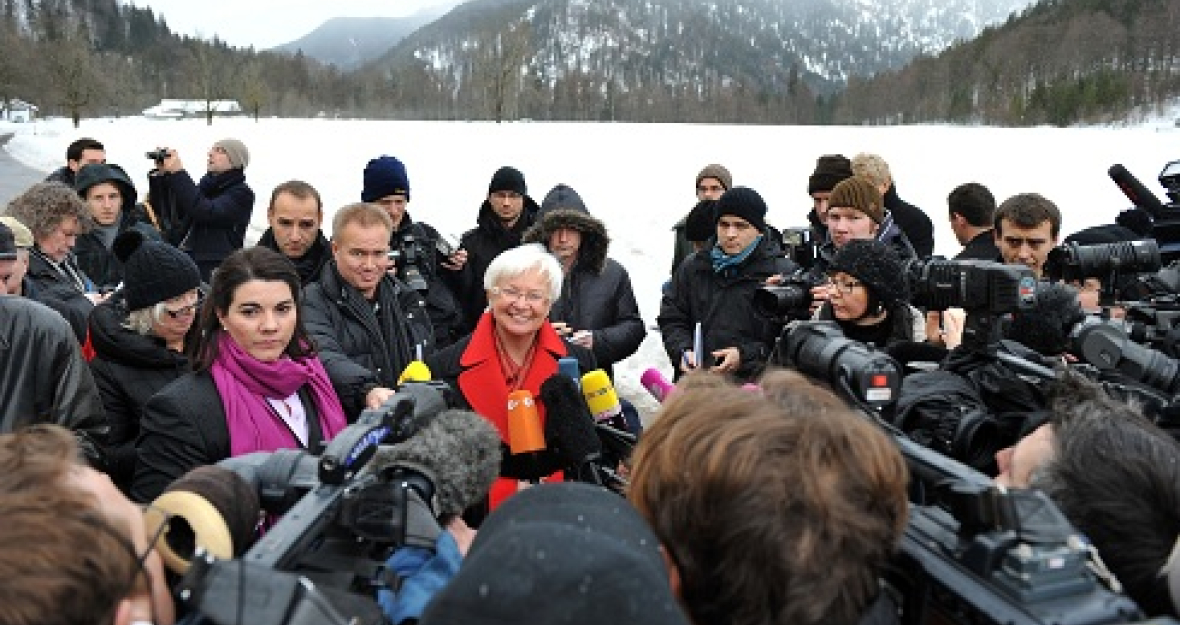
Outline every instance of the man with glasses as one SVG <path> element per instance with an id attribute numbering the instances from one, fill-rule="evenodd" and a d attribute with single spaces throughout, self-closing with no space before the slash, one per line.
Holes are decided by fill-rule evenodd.
<path id="1" fill-rule="evenodd" d="M 117 490 L 106 475 L 79 462 L 79 448 L 68 430 L 53 425 L 38 425 L 0 436 L 0 512 L 5 520 L 4 540 L 0 542 L 0 571 L 7 573 L 0 597 L 5 609 L 0 611 L 0 625 L 11 623 L 83 622 L 172 624 L 176 617 L 160 558 L 153 547 L 160 535 L 147 533 L 143 511 Z M 72 612 L 80 615 L 76 621 L 63 617 Z M 35 568 L 49 562 L 53 563 L 40 571 Z"/>
<path id="2" fill-rule="evenodd" d="M 796 270 L 795 264 L 777 253 L 779 248 L 766 234 L 766 204 L 756 191 L 743 187 L 737 187 L 724 193 L 716 205 L 716 243 L 712 249 L 694 253 L 682 263 L 662 301 L 658 322 L 666 350 L 678 377 L 692 369 L 707 369 L 721 372 L 741 381 L 751 380 L 759 374 L 781 329 L 781 323 L 758 314 L 752 304 L 753 295 L 771 276 L 789 274 Z M 698 325 L 701 351 L 697 353 Z"/>
<path id="3" fill-rule="evenodd" d="M 524 174 L 516 168 L 505 166 L 495 172 L 488 187 L 488 195 L 480 207 L 476 227 L 463 235 L 459 246 L 467 252 L 466 264 L 460 276 L 456 279 L 455 292 L 464 314 L 464 333 L 472 331 L 488 305 L 483 283 L 484 275 L 490 262 L 501 253 L 519 245 L 524 232 L 535 223 L 540 206 L 528 195 Z"/>
<path id="4" fill-rule="evenodd" d="M 333 219 L 332 258 L 317 280 L 306 287 L 302 310 L 307 331 L 317 345 L 320 357 L 347 415 L 354 420 L 364 408 L 376 408 L 392 395 L 402 372 L 410 362 L 421 359 L 434 351 L 433 330 L 422 295 L 388 272 L 392 221 L 384 210 L 374 204 L 358 203 L 341 208 Z"/>

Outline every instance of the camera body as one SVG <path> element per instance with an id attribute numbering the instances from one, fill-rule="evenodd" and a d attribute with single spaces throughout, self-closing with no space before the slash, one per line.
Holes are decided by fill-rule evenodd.
<path id="1" fill-rule="evenodd" d="M 945 310 L 952 307 L 964 308 L 968 313 L 1001 314 L 1016 312 L 1031 308 L 1035 302 L 1036 290 L 1036 279 L 1029 268 L 988 261 L 966 260 L 955 261 L 933 258 L 926 260 L 909 261 L 906 268 L 907 277 L 912 293 L 911 305 L 930 310 Z"/>
<path id="2" fill-rule="evenodd" d="M 811 270 L 819 256 L 819 248 L 822 241 L 817 240 L 814 230 L 809 227 L 790 227 L 782 230 L 782 245 L 786 257 L 794 262 L 804 270 Z"/>
<path id="3" fill-rule="evenodd" d="M 801 273 L 785 277 L 779 285 L 761 287 L 754 292 L 752 302 L 755 312 L 763 317 L 781 320 L 785 322 L 810 318 L 814 299 L 811 290 L 816 285 Z"/>
<path id="4" fill-rule="evenodd" d="M 401 236 L 396 248 L 390 250 L 388 254 L 389 260 L 395 265 L 398 278 L 407 283 L 409 287 L 424 294 L 429 289 L 428 283 L 423 272 L 423 263 L 432 261 L 422 244 L 414 234 L 407 232 Z"/>
<path id="5" fill-rule="evenodd" d="M 163 163 L 168 157 L 170 153 L 170 148 L 161 148 L 154 151 L 148 151 L 145 155 L 148 159 L 152 160 L 158 165 Z"/>

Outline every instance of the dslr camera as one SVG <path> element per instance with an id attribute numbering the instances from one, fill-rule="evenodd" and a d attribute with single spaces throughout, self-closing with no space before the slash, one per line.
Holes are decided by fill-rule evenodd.
<path id="1" fill-rule="evenodd" d="M 811 280 L 799 274 L 785 276 L 779 285 L 761 287 L 754 292 L 752 304 L 756 313 L 764 317 L 786 321 L 809 319 L 811 315 L 810 309 L 814 299 L 810 290 L 815 286 Z"/>
<path id="2" fill-rule="evenodd" d="M 149 159 L 152 160 L 158 165 L 162 164 L 168 157 L 170 153 L 170 148 L 160 148 L 158 150 L 146 152 L 145 156 Z"/>

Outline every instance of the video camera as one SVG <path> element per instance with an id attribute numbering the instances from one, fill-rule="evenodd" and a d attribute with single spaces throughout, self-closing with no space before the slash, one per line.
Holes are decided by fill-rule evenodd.
<path id="1" fill-rule="evenodd" d="M 988 261 L 968 260 L 946 260 L 934 258 L 908 261 L 905 270 L 912 295 L 910 304 L 927 310 L 940 311 L 953 307 L 963 308 L 967 315 L 961 343 L 966 348 L 982 352 L 991 352 L 1002 337 L 1002 326 L 1000 322 L 1003 316 L 1032 308 L 1036 302 L 1037 281 L 1031 270 L 1025 267 Z"/>
<path id="2" fill-rule="evenodd" d="M 802 273 L 789 276 L 785 276 L 779 285 L 759 287 L 753 294 L 752 305 L 756 313 L 767 318 L 787 321 L 810 318 L 811 314 L 810 309 L 814 300 L 811 290 L 816 285 Z"/>
<path id="3" fill-rule="evenodd" d="M 822 241 L 818 241 L 812 228 L 808 227 L 790 227 L 782 230 L 782 246 L 785 253 L 785 257 L 791 260 L 805 271 L 810 270 L 814 265 L 819 255 L 819 248 Z"/>
<path id="4" fill-rule="evenodd" d="M 413 234 L 407 233 L 401 236 L 400 243 L 397 248 L 391 249 L 388 255 L 389 260 L 395 264 L 398 277 L 414 290 L 425 293 L 429 287 L 422 271 L 422 264 L 432 262 L 432 257 L 427 256 L 422 245 Z"/>
<path id="5" fill-rule="evenodd" d="M 830 385 L 894 438 L 911 471 L 911 511 L 899 552 L 886 575 L 887 591 L 901 598 L 902 624 L 948 623 L 1003 624 L 1008 625 L 1125 623 L 1142 617 L 1135 603 L 1110 588 L 1091 570 L 1092 554 L 1076 530 L 1044 494 L 1033 491 L 1003 491 L 981 473 L 917 443 L 882 419 L 899 390 L 901 366 L 886 354 L 841 336 L 837 327 L 825 322 L 796 322 L 780 337 L 782 363 Z"/>
<path id="6" fill-rule="evenodd" d="M 378 622 L 381 614 L 372 598 L 376 588 L 387 583 L 382 578 L 382 564 L 392 550 L 407 545 L 431 549 L 441 529 L 438 519 L 439 493 L 430 472 L 410 463 L 395 462 L 387 466 L 368 466 L 385 446 L 408 441 L 455 403 L 452 390 L 442 382 L 406 382 L 380 409 L 364 411 L 356 422 L 339 433 L 318 457 L 298 449 L 252 454 L 220 463 L 257 486 L 264 511 L 283 517 L 239 560 L 215 560 L 199 549 L 191 555 L 191 564 L 178 589 L 181 598 L 216 625 L 237 624 L 245 613 L 248 622 L 264 625 L 336 624 Z"/>
<path id="7" fill-rule="evenodd" d="M 1151 218 L 1151 238 L 1158 243 L 1163 264 L 1169 264 L 1180 259 L 1180 200 L 1180 159 L 1166 164 L 1158 177 L 1159 182 L 1164 188 L 1171 202 L 1165 205 L 1121 164 L 1114 164 L 1108 170 L 1108 174 L 1136 208 L 1146 212 Z"/>

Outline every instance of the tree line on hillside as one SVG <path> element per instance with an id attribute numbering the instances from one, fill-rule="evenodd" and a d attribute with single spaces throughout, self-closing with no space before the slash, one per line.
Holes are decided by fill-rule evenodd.
<path id="1" fill-rule="evenodd" d="M 16 97 L 37 104 L 44 113 L 73 117 L 135 114 L 165 98 L 212 101 L 233 98 L 252 116 L 332 116 L 383 119 L 555 120 L 796 124 L 877 124 L 954 122 L 1008 125 L 1065 124 L 1123 118 L 1131 109 L 1145 110 L 1160 106 L 1180 92 L 1175 70 L 1180 46 L 1180 0 L 1045 0 L 1020 15 L 936 56 L 919 58 L 901 70 L 851 79 L 845 89 L 832 95 L 815 92 L 798 65 L 742 59 L 740 77 L 723 74 L 711 62 L 733 45 L 648 28 L 644 40 L 601 50 L 593 65 L 563 62 L 586 51 L 554 45 L 561 26 L 557 17 L 539 10 L 528 23 L 517 13 L 481 17 L 480 26 L 446 35 L 449 59 L 419 58 L 409 53 L 347 73 L 304 56 L 234 48 L 214 38 L 210 41 L 174 34 L 151 9 L 120 5 L 118 0 L 4 0 L 0 24 L 0 102 Z M 625 55 L 633 43 L 640 43 L 649 63 Z"/>

